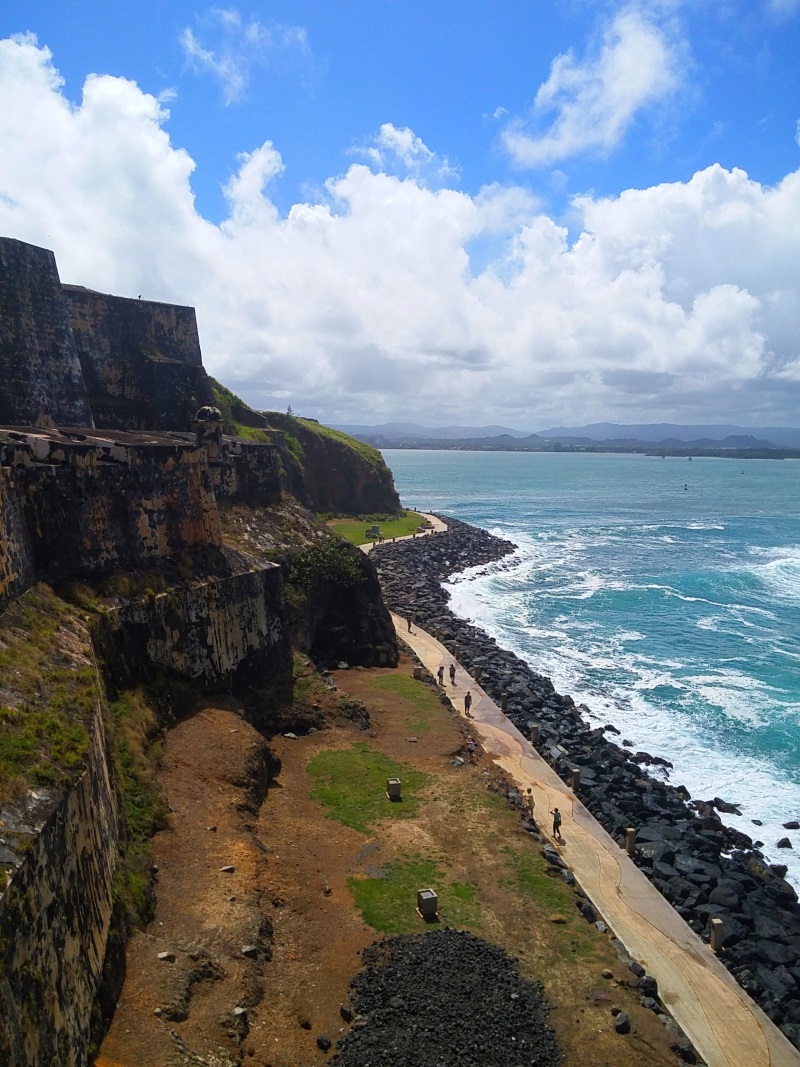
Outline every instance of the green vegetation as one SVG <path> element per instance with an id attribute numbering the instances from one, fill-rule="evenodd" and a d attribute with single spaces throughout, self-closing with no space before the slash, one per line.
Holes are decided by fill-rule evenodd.
<path id="1" fill-rule="evenodd" d="M 348 887 L 365 922 L 377 931 L 388 935 L 418 932 L 425 927 L 416 910 L 416 894 L 419 889 L 432 887 L 437 893 L 440 922 L 451 927 L 480 929 L 480 909 L 476 899 L 475 885 L 453 882 L 447 883 L 442 872 L 433 860 L 415 856 L 398 863 L 389 864 L 384 867 L 379 878 L 348 878 Z"/>
<path id="2" fill-rule="evenodd" d="M 424 520 L 419 513 L 412 511 L 404 511 L 400 516 L 388 517 L 376 517 L 370 516 L 354 519 L 333 519 L 328 521 L 328 525 L 338 534 L 357 546 L 374 540 L 367 536 L 366 531 L 369 526 L 376 524 L 380 526 L 382 536 L 387 539 L 398 537 L 407 536 L 419 530 Z"/>
<path id="3" fill-rule="evenodd" d="M 40 584 L 28 591 L 4 612 L 0 632 L 0 681 L 3 703 L 0 707 L 0 801 L 13 797 L 32 785 L 64 786 L 75 777 L 87 755 L 89 743 L 86 725 L 99 699 L 97 676 L 91 660 L 87 634 L 68 606 L 47 586 Z"/>
<path id="4" fill-rule="evenodd" d="M 411 713 L 405 720 L 404 727 L 415 734 L 426 733 L 431 727 L 433 717 L 442 714 L 442 707 L 437 691 L 423 682 L 406 674 L 392 674 L 374 678 L 374 689 L 392 695 L 402 701 Z"/>
<path id="5" fill-rule="evenodd" d="M 285 434 L 285 440 L 287 447 L 294 457 L 295 457 L 301 464 L 305 457 L 305 451 L 301 443 L 297 437 L 289 433 Z"/>
<path id="6" fill-rule="evenodd" d="M 287 416 L 304 430 L 324 439 L 335 442 L 357 453 L 364 462 L 374 469 L 384 469 L 385 465 L 381 453 L 374 447 L 358 440 L 341 431 L 323 425 L 313 420 L 291 416 Z"/>
<path id="7" fill-rule="evenodd" d="M 373 823 L 382 818 L 407 818 L 415 815 L 418 807 L 417 793 L 428 780 L 428 776 L 396 762 L 377 752 L 364 743 L 357 743 L 348 749 L 322 751 L 309 762 L 308 772 L 317 781 L 310 795 L 330 808 L 329 817 L 363 833 L 369 833 Z M 403 801 L 394 803 L 386 798 L 386 779 L 395 776 L 402 780 Z"/>
<path id="8" fill-rule="evenodd" d="M 161 744 L 153 740 L 157 723 L 154 711 L 141 691 L 129 691 L 120 695 L 110 708 L 110 729 L 113 753 L 128 832 L 122 843 L 120 864 L 117 873 L 117 893 L 131 916 L 141 921 L 148 920 L 151 906 L 150 885 L 150 868 L 152 864 L 152 850 L 151 839 L 154 833 L 165 826 L 167 809 L 156 778 L 161 756 Z"/>
<path id="9" fill-rule="evenodd" d="M 364 573 L 359 565 L 359 561 L 344 544 L 337 539 L 331 538 L 321 544 L 310 546 L 298 553 L 292 558 L 288 579 L 289 583 L 304 590 L 309 591 L 324 585 L 333 585 L 343 590 L 352 588 L 362 583 L 365 579 Z"/>
<path id="10" fill-rule="evenodd" d="M 209 378 L 214 395 L 216 404 L 223 416 L 225 432 L 232 435 L 259 443 L 271 443 L 273 439 L 268 431 L 247 426 L 240 422 L 236 417 L 236 410 L 246 407 L 239 397 L 213 378 Z"/>
<path id="11" fill-rule="evenodd" d="M 558 915 L 563 921 L 554 928 L 561 930 L 573 953 L 582 956 L 594 954 L 597 948 L 596 931 L 576 913 L 573 891 L 560 880 L 548 875 L 542 861 L 532 852 L 515 849 L 511 846 L 504 846 L 503 851 L 509 859 L 512 872 L 510 879 L 503 884 L 535 902 L 548 919 Z"/>

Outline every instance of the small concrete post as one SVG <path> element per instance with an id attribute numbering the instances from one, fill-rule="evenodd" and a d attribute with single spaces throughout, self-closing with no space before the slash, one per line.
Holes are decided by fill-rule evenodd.
<path id="1" fill-rule="evenodd" d="M 509 693 L 508 692 L 502 692 L 501 695 L 501 709 L 504 713 L 507 707 Z"/>
<path id="2" fill-rule="evenodd" d="M 710 926 L 710 946 L 713 951 L 718 954 L 722 949 L 722 944 L 724 925 L 723 920 L 719 918 L 712 918 Z"/>
<path id="3" fill-rule="evenodd" d="M 480 683 L 481 678 L 482 674 L 482 669 L 480 666 L 476 666 L 473 671 L 473 676 L 476 682 Z"/>
<path id="4" fill-rule="evenodd" d="M 581 771 L 579 767 L 577 768 L 571 768 L 571 786 L 573 790 L 577 790 L 580 785 L 581 779 Z"/>
<path id="5" fill-rule="evenodd" d="M 417 911 L 423 919 L 435 919 L 438 914 L 438 897 L 435 891 L 429 888 L 417 891 Z"/>
<path id="6" fill-rule="evenodd" d="M 388 778 L 386 791 L 387 797 L 391 800 L 397 800 L 401 799 L 401 780 L 397 778 Z"/>
<path id="7" fill-rule="evenodd" d="M 457 642 L 453 648 L 453 655 L 456 660 L 459 658 L 460 652 L 460 646 Z"/>
<path id="8" fill-rule="evenodd" d="M 626 852 L 630 857 L 635 855 L 636 828 L 630 827 L 626 828 L 625 841 L 625 848 Z"/>
<path id="9" fill-rule="evenodd" d="M 414 666 L 413 671 L 413 677 L 418 680 L 422 678 L 423 674 L 423 668 L 419 666 Z"/>
<path id="10" fill-rule="evenodd" d="M 530 723 L 530 740 L 533 745 L 538 744 L 540 727 L 538 723 Z"/>

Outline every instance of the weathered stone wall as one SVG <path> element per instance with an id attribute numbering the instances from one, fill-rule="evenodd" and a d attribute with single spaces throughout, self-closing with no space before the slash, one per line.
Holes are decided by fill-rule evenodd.
<path id="1" fill-rule="evenodd" d="M 0 467 L 0 611 L 9 598 L 19 596 L 31 585 L 35 578 L 31 538 L 28 530 L 21 499 L 11 472 Z"/>
<path id="2" fill-rule="evenodd" d="M 119 838 L 118 808 L 107 753 L 100 698 L 90 732 L 91 742 L 87 767 L 74 788 L 53 807 L 43 825 L 27 827 L 31 832 L 29 849 L 0 901 L 0 1063 L 9 1067 L 85 1067 L 92 1009 L 100 985 L 113 911 L 113 885 Z"/>
<path id="3" fill-rule="evenodd" d="M 279 452 L 274 445 L 255 443 L 227 437 L 223 443 L 221 462 L 210 464 L 217 498 L 258 507 L 270 506 L 278 501 L 284 488 L 284 473 Z"/>
<path id="4" fill-rule="evenodd" d="M 116 569 L 131 570 L 180 556 L 188 550 L 221 544 L 219 518 L 205 451 L 164 438 L 161 443 L 131 445 L 111 440 L 67 441 L 55 434 L 17 434 L 15 440 L 0 441 L 0 606 L 23 591 L 35 577 L 57 580 L 81 576 L 98 576 Z"/>
<path id="5" fill-rule="evenodd" d="M 206 581 L 125 605 L 106 614 L 98 627 L 96 639 L 113 684 L 123 687 L 138 684 L 153 666 L 162 668 L 166 675 L 192 681 L 194 692 L 227 691 L 243 695 L 251 685 L 264 684 L 268 679 L 290 669 L 292 660 L 288 625 L 286 621 L 281 568 L 268 563 L 261 568 Z"/>
<path id="6" fill-rule="evenodd" d="M 8 238 L 0 239 L 0 425 L 33 425 L 41 415 L 49 415 L 58 425 L 91 427 L 93 422 L 67 306 L 59 278 L 54 256 L 51 251 Z"/>
<path id="7" fill-rule="evenodd" d="M 96 425 L 103 428 L 141 430 L 189 430 L 194 414 L 201 405 L 213 402 L 213 394 L 203 367 L 194 308 L 106 295 L 77 286 L 65 285 L 63 289 L 69 310 L 74 337 Z"/>

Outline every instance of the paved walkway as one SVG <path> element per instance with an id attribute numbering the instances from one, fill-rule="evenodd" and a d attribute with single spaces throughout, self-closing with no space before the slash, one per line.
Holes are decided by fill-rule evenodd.
<path id="1" fill-rule="evenodd" d="M 550 811 L 556 806 L 562 811 L 562 842 L 555 845 L 602 917 L 629 952 L 657 981 L 661 998 L 709 1067 L 780 1067 L 800 1064 L 800 1054 L 741 988 L 707 945 L 695 934 L 551 768 L 483 690 L 457 663 L 455 686 L 444 686 L 462 716 L 464 694 L 472 692 L 471 728 L 486 751 L 523 792 L 532 787 L 538 824 L 550 830 Z M 454 657 L 435 638 L 415 625 L 409 633 L 406 619 L 392 615 L 397 632 L 435 677 L 440 664 L 445 667 L 445 679 Z"/>

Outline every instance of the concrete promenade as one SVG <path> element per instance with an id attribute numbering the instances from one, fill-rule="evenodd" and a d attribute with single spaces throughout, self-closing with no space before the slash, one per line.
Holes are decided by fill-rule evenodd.
<path id="1" fill-rule="evenodd" d="M 463 717 L 465 692 L 472 692 L 470 728 L 490 758 L 501 767 L 522 792 L 533 788 L 536 821 L 546 833 L 551 829 L 550 810 L 557 806 L 562 813 L 562 843 L 553 842 L 601 916 L 633 958 L 657 979 L 660 997 L 709 1067 L 799 1067 L 800 1054 L 744 991 L 710 949 L 682 919 L 498 707 L 437 639 L 414 624 L 410 633 L 406 619 L 392 615 L 396 631 L 434 676 L 443 664 L 447 680 L 450 663 L 457 663 L 456 684 L 444 686 L 456 709 Z M 428 516 L 438 531 L 447 527 L 433 516 Z"/>

